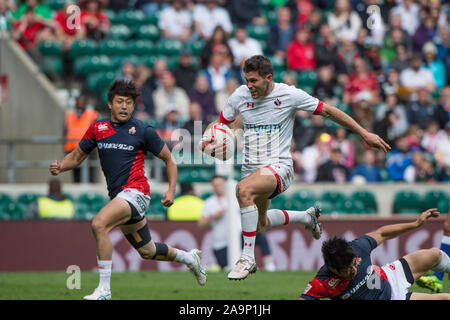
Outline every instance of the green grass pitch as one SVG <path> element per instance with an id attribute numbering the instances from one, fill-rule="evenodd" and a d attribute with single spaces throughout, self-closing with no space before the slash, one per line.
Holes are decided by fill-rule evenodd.
<path id="1" fill-rule="evenodd" d="M 229 281 L 224 272 L 208 273 L 208 283 L 203 287 L 199 286 L 193 276 L 188 272 L 165 272 L 143 271 L 141 272 L 133 272 L 113 273 L 111 281 L 113 299 L 125 300 L 129 299 L 136 300 L 294 300 L 298 297 L 315 274 L 315 271 L 307 272 L 303 271 L 275 272 L 271 273 L 259 271 L 242 281 Z M 80 281 L 81 289 L 69 289 L 65 286 L 69 275 L 64 272 L 0 272 L 0 300 L 32 300 L 36 299 L 51 300 L 79 300 L 85 295 L 92 293 L 98 282 L 98 274 L 94 272 L 82 271 Z M 444 286 L 444 292 L 450 292 L 450 281 L 445 275 Z M 414 284 L 412 291 L 417 292 L 430 292 Z"/>

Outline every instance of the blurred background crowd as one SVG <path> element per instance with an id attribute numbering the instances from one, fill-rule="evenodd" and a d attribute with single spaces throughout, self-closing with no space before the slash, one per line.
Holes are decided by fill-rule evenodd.
<path id="1" fill-rule="evenodd" d="M 231 93 L 245 82 L 240 68 L 247 57 L 261 53 L 270 58 L 274 66 L 274 80 L 295 86 L 348 113 L 367 129 L 378 134 L 392 146 L 392 150 L 386 154 L 371 149 L 352 133 L 319 116 L 313 116 L 301 111 L 296 114 L 292 150 L 297 182 L 331 181 L 336 183 L 397 181 L 434 183 L 450 181 L 450 31 L 449 27 L 450 1 L 428 0 L 329 0 L 174 0 L 160 1 L 138 0 L 82 0 L 75 2 L 60 0 L 0 0 L 0 30 L 14 38 L 52 80 L 67 87 L 79 82 L 81 88 L 73 107 L 79 114 L 91 107 L 101 114 L 107 115 L 106 93 L 109 83 L 118 78 L 133 80 L 143 94 L 136 100 L 135 117 L 153 125 L 171 147 L 174 131 L 183 128 L 194 134 L 194 121 L 203 121 L 203 127 L 217 117 Z"/>

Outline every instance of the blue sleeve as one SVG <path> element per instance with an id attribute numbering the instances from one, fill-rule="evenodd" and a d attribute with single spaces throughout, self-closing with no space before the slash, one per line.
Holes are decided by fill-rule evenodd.
<path id="1" fill-rule="evenodd" d="M 156 156 L 161 152 L 165 144 L 164 142 L 159 136 L 154 128 L 150 126 L 147 126 L 145 130 L 144 137 L 144 142 L 146 150 L 152 153 Z"/>
<path id="2" fill-rule="evenodd" d="M 354 247 L 369 253 L 377 247 L 377 243 L 375 239 L 367 235 L 364 235 L 352 241 L 351 244 Z"/>

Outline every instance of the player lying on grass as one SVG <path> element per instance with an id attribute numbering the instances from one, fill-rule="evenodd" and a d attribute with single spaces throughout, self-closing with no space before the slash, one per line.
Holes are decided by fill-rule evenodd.
<path id="1" fill-rule="evenodd" d="M 444 276 L 443 272 L 435 272 L 434 274 L 421 276 L 416 282 L 420 287 L 427 288 L 436 293 L 440 293 L 443 289 L 443 285 L 442 280 Z M 450 253 L 450 210 L 447 216 L 445 223 L 444 221 L 443 233 L 443 237 L 442 237 L 440 249 L 449 255 Z M 450 278 L 450 274 L 448 274 L 449 280 Z"/>
<path id="2" fill-rule="evenodd" d="M 92 220 L 91 225 L 96 242 L 98 266 L 100 277 L 99 285 L 92 294 L 83 298 L 87 300 L 111 300 L 110 282 L 112 263 L 112 244 L 108 233 L 118 225 L 126 238 L 144 259 L 171 261 L 185 264 L 192 271 L 200 285 L 204 285 L 206 281 L 206 274 L 201 264 L 200 250 L 194 249 L 188 252 L 171 247 L 163 243 L 154 242 L 151 237 L 145 216 L 146 210 L 150 203 L 150 190 L 148 181 L 144 174 L 144 160 L 146 153 L 150 152 L 165 162 L 169 183 L 168 190 L 161 201 L 164 206 L 168 207 L 173 204 L 177 177 L 177 166 L 171 153 L 167 146 L 161 139 L 153 128 L 132 117 L 135 101 L 139 94 L 133 82 L 125 80 L 118 80 L 111 85 L 108 92 L 108 105 L 110 109 L 110 118 L 94 122 L 87 131 L 77 147 L 60 162 L 55 160 L 49 167 L 51 174 L 56 175 L 76 167 L 84 161 L 90 152 L 97 148 L 101 164 L 106 180 L 111 201 L 104 206 Z"/>
<path id="3" fill-rule="evenodd" d="M 320 269 L 313 280 L 309 282 L 299 300 L 307 300 L 325 298 L 348 300 L 443 300 L 450 300 L 450 294 L 444 293 L 435 294 L 417 293 L 409 293 L 408 291 L 411 286 L 418 278 L 431 269 L 438 272 L 450 272 L 450 258 L 446 253 L 436 248 L 419 250 L 409 254 L 393 262 L 380 267 L 372 264 L 370 254 L 375 248 L 386 240 L 394 238 L 404 233 L 418 228 L 424 225 L 429 218 L 440 216 L 436 209 L 429 209 L 421 213 L 415 222 L 388 225 L 380 228 L 373 232 L 364 235 L 350 242 L 342 238 L 334 237 L 324 242 L 322 246 L 322 252 L 325 263 Z"/>

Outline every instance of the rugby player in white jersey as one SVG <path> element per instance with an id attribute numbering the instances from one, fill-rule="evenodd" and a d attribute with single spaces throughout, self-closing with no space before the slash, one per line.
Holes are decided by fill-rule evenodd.
<path id="1" fill-rule="evenodd" d="M 385 152 L 391 147 L 377 135 L 369 132 L 358 124 L 355 120 L 334 106 L 328 105 L 300 89 L 273 81 L 273 68 L 269 59 L 259 54 L 246 60 L 243 68 L 246 84 L 239 87 L 229 98 L 219 117 L 208 126 L 200 144 L 201 149 L 205 152 L 213 151 L 217 154 L 224 152 L 219 146 L 211 147 L 212 138 L 208 138 L 206 133 L 213 124 L 220 123 L 231 124 L 241 113 L 244 133 L 244 145 L 242 171 L 242 179 L 237 185 L 236 194 L 240 208 L 242 231 L 244 242 L 242 254 L 234 268 L 228 275 L 229 280 L 241 280 L 256 271 L 254 252 L 255 238 L 257 233 L 287 224 L 296 223 L 303 224 L 312 234 L 315 239 L 319 239 L 322 233 L 322 228 L 318 220 L 320 209 L 315 206 L 304 211 L 268 210 L 272 198 L 285 191 L 291 184 L 294 176 L 292 159 L 289 151 L 293 133 L 294 116 L 298 110 L 304 110 L 312 114 L 320 115 L 354 131 L 369 145 L 380 149 Z"/>

